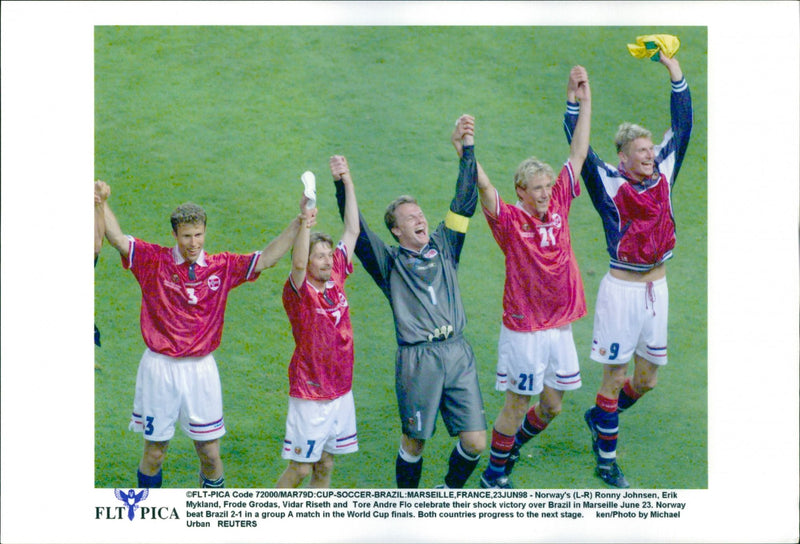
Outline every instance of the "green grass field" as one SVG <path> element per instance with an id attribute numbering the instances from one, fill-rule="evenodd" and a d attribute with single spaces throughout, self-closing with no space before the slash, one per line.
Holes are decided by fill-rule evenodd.
<path id="1" fill-rule="evenodd" d="M 511 175 L 519 161 L 533 154 L 556 166 L 565 160 L 569 151 L 561 128 L 568 71 L 576 63 L 588 68 L 593 92 L 592 146 L 609 162 L 614 155 L 612 139 L 618 123 L 628 119 L 652 129 L 656 141 L 669 125 L 669 82 L 665 67 L 629 56 L 624 45 L 643 33 L 666 32 L 681 37 L 679 60 L 692 90 L 696 118 L 692 141 L 673 193 L 679 240 L 670 268 L 670 364 L 661 371 L 658 388 L 622 417 L 618 459 L 633 487 L 695 489 L 708 487 L 707 408 L 707 107 L 707 35 L 705 27 L 95 27 L 95 175 L 112 185 L 111 204 L 125 232 L 161 245 L 172 245 L 168 216 L 177 204 L 191 199 L 208 211 L 207 252 L 259 250 L 293 218 L 302 187 L 298 177 L 307 168 L 317 173 L 319 228 L 336 236 L 342 231 L 326 161 L 331 154 L 346 154 L 356 183 L 360 207 L 373 228 L 391 238 L 382 226 L 383 208 L 398 193 L 416 195 L 432 224 L 445 216 L 457 173 L 457 158 L 448 138 L 455 119 L 463 112 L 476 116 L 476 155 L 505 200 L 513 198 Z M 286 464 L 280 457 L 288 384 L 285 369 L 293 349 L 292 335 L 279 297 L 290 266 L 288 257 L 230 295 L 223 342 L 216 355 L 221 374 L 228 432 L 222 443 L 228 487 L 271 488 Z M 95 487 L 133 487 L 143 438 L 127 430 L 138 362 L 144 347 L 137 321 L 141 295 L 133 275 L 121 268 L 117 253 L 106 245 L 96 269 L 95 314 L 104 345 L 96 350 L 95 395 Z M 334 487 L 394 487 L 394 461 L 400 439 L 393 380 L 394 337 L 389 305 L 357 261 L 348 286 L 356 350 L 355 394 L 361 451 L 337 459 Z M 521 488 L 599 488 L 582 414 L 593 402 L 602 368 L 588 358 L 595 296 L 608 262 L 600 220 L 585 194 L 574 203 L 570 218 L 574 249 L 583 274 L 589 313 L 572 328 L 582 362 L 583 388 L 566 395 L 562 415 L 524 451 L 513 480 Z M 469 322 L 467 333 L 479 362 L 486 414 L 491 426 L 504 398 L 493 389 L 504 272 L 502 256 L 480 212 L 473 219 L 462 258 L 460 282 Z M 197 460 L 190 441 L 177 430 L 164 469 L 165 487 L 193 487 L 197 481 Z M 426 449 L 422 486 L 440 484 L 453 443 L 441 425 Z M 468 486 L 477 487 L 477 473 L 485 467 L 488 451 Z"/>

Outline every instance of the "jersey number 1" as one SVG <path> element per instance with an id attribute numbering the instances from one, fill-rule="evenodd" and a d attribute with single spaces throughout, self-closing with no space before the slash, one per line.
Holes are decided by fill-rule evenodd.
<path id="1" fill-rule="evenodd" d="M 437 300 L 435 291 L 433 287 L 434 286 L 429 285 L 427 288 L 428 292 L 430 296 L 432 305 L 437 305 Z"/>

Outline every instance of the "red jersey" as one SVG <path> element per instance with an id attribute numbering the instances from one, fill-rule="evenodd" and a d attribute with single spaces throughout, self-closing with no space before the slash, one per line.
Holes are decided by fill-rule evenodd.
<path id="1" fill-rule="evenodd" d="M 199 357 L 213 352 L 220 344 L 228 295 L 230 290 L 246 281 L 255 280 L 258 276 L 254 269 L 261 252 L 245 255 L 226 253 L 211 255 L 202 252 L 194 268 L 195 281 L 189 280 L 189 266 L 177 249 L 159 246 L 129 236 L 129 256 L 121 258 L 123 267 L 132 271 L 140 286 L 142 293 L 140 324 L 144 342 L 151 351 L 172 357 Z"/>
<path id="2" fill-rule="evenodd" d="M 286 281 L 283 292 L 283 304 L 291 324 L 296 346 L 288 368 L 291 397 L 312 400 L 328 400 L 337 398 L 349 392 L 352 386 L 354 358 L 353 337 L 348 304 L 344 290 L 344 281 L 353 270 L 352 263 L 348 262 L 346 251 L 341 241 L 334 252 L 331 278 L 320 293 L 308 280 L 298 287 L 293 285 L 291 277 Z"/>
<path id="3" fill-rule="evenodd" d="M 646 272 L 672 258 L 676 242 L 675 223 L 671 198 L 672 189 L 686 153 L 693 125 L 692 100 L 687 81 L 683 78 L 679 81 L 672 81 L 670 102 L 671 126 L 661 143 L 655 146 L 655 172 L 650 179 L 639 182 L 630 178 L 621 165 L 615 167 L 604 162 L 590 146 L 582 172 L 586 188 L 594 206 L 600 215 L 605 233 L 611 268 L 639 272 Z M 577 104 L 568 103 L 563 126 L 571 142 L 579 111 Z"/>
<path id="4" fill-rule="evenodd" d="M 519 204 L 511 205 L 504 203 L 497 194 L 497 210 L 483 209 L 490 228 L 505 257 L 506 276 L 503 300 L 503 324 L 512 331 L 527 332 L 554 328 L 568 324 L 586 315 L 586 304 L 581 276 L 571 245 L 568 223 L 568 215 L 573 197 L 580 195 L 580 187 L 568 161 L 562 169 L 553 188 L 550 204 L 544 221 L 529 214 Z"/>

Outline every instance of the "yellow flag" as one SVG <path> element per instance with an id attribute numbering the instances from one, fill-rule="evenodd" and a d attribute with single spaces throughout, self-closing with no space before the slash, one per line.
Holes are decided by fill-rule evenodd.
<path id="1" fill-rule="evenodd" d="M 655 34 L 651 35 L 637 36 L 635 44 L 628 44 L 627 47 L 630 54 L 636 58 L 650 58 L 654 61 L 658 61 L 661 53 L 665 54 L 668 58 L 672 58 L 678 50 L 680 46 L 680 41 L 676 36 L 665 34 Z"/>

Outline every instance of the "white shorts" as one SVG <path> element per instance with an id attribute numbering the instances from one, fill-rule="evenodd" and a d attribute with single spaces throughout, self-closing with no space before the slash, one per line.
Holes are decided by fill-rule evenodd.
<path id="1" fill-rule="evenodd" d="M 521 395 L 538 395 L 545 385 L 553 389 L 563 391 L 581 388 L 581 380 L 579 362 L 572 334 L 571 324 L 563 326 L 545 330 L 529 332 L 515 332 L 502 325 L 498 343 L 498 361 L 495 387 L 499 392 L 508 390 Z"/>
<path id="2" fill-rule="evenodd" d="M 629 362 L 634 353 L 656 365 L 667 365 L 668 288 L 666 277 L 653 282 L 634 282 L 618 279 L 607 273 L 601 282 L 598 293 L 594 318 L 592 347 L 590 356 L 595 361 L 606 364 L 621 364 Z"/>
<path id="3" fill-rule="evenodd" d="M 180 421 L 182 431 L 194 441 L 214 440 L 225 434 L 220 378 L 215 360 L 212 354 L 201 357 L 174 358 L 156 353 L 146 349 L 140 361 L 137 375 L 134 405 L 129 428 L 137 432 L 143 432 L 146 440 L 158 442 L 170 440 L 174 435 L 175 422 Z"/>
<path id="4" fill-rule="evenodd" d="M 332 454 L 344 454 L 358 451 L 358 443 L 354 402 L 352 390 L 334 400 L 309 400 L 289 397 L 285 437 L 282 452 L 282 458 L 305 463 L 314 463 L 320 460 L 323 450 Z"/>

